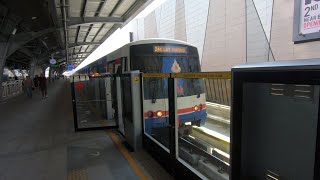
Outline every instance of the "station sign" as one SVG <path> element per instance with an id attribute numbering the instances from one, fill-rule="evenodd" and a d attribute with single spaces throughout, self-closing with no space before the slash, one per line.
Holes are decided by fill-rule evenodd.
<path id="1" fill-rule="evenodd" d="M 49 61 L 51 65 L 52 63 L 52 65 L 57 63 L 57 61 L 53 58 L 52 57 Z"/>
<path id="2" fill-rule="evenodd" d="M 72 64 L 68 64 L 68 71 L 70 71 L 74 69 L 76 67 Z"/>
<path id="3" fill-rule="evenodd" d="M 57 64 L 51 64 L 50 67 L 53 68 L 58 68 L 60 66 Z"/>

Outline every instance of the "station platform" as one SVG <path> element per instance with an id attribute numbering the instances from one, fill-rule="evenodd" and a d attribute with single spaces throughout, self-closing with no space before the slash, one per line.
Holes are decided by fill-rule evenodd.
<path id="1" fill-rule="evenodd" d="M 164 179 L 168 180 L 173 179 L 146 151 L 133 152 L 129 152 L 123 144 L 123 140 L 116 130 L 110 130 L 106 131 L 102 130 L 78 132 L 74 132 L 73 118 L 70 89 L 70 83 L 66 80 L 60 79 L 49 85 L 48 90 L 48 98 L 42 99 L 39 92 L 33 92 L 33 98 L 29 99 L 24 95 L 19 96 L 0 103 L 0 180 L 30 179 L 35 180 L 60 180 L 65 179 L 70 180 L 131 179 Z"/>

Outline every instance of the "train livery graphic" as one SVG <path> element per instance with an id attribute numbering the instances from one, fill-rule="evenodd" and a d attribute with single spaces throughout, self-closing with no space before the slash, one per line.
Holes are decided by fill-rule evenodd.
<path id="1" fill-rule="evenodd" d="M 185 42 L 176 40 L 164 39 L 147 39 L 133 42 L 125 45 L 79 71 L 88 74 L 115 73 L 119 74 L 138 70 L 143 73 L 172 73 L 201 72 L 197 48 Z M 144 78 L 143 83 L 143 110 L 145 133 L 157 138 L 163 135 L 157 133 L 161 132 L 169 126 L 168 109 L 168 80 L 165 78 Z M 201 126 L 205 124 L 206 116 L 206 100 L 204 90 L 204 84 L 202 79 L 177 79 L 177 107 L 179 126 L 183 133 L 188 133 L 192 125 Z"/>

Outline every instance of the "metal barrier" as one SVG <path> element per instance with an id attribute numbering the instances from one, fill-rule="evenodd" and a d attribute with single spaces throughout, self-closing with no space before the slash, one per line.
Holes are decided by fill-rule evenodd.
<path id="1" fill-rule="evenodd" d="M 3 88 L 2 98 L 8 98 L 22 93 L 23 91 L 22 84 L 22 80 L 16 80 L 14 81 L 7 81 L 2 83 L 2 90 Z"/>
<path id="2" fill-rule="evenodd" d="M 174 169 L 176 174 L 183 174 L 187 171 L 176 171 L 176 169 L 181 169 L 186 168 L 195 173 L 198 178 L 203 179 L 229 179 L 230 169 L 230 113 L 231 91 L 231 72 L 193 72 L 191 73 L 148 73 L 142 74 L 143 99 L 144 131 L 144 144 L 147 149 L 155 153 L 154 156 L 165 160 L 164 166 L 170 169 Z M 187 177 L 193 179 L 196 177 Z"/>

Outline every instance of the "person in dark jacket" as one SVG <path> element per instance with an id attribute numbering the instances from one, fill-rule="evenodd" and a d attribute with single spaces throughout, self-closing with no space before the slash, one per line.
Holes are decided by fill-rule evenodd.
<path id="1" fill-rule="evenodd" d="M 45 76 L 43 75 L 45 74 L 41 74 L 41 76 L 39 78 L 39 87 L 41 91 L 42 95 L 43 98 L 47 98 L 48 97 L 47 92 L 47 80 Z"/>
<path id="2" fill-rule="evenodd" d="M 38 89 L 39 85 L 39 79 L 38 75 L 35 75 L 34 79 L 33 77 L 33 82 L 35 89 Z"/>
<path id="3" fill-rule="evenodd" d="M 33 85 L 32 81 L 28 75 L 24 81 L 24 86 L 28 97 L 31 98 L 32 98 L 32 89 Z"/>

